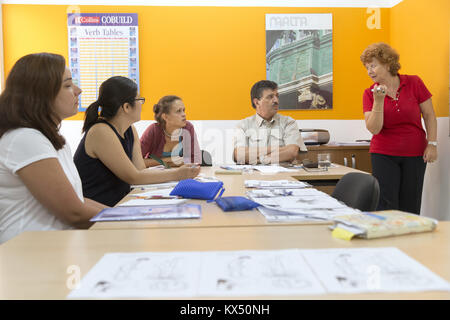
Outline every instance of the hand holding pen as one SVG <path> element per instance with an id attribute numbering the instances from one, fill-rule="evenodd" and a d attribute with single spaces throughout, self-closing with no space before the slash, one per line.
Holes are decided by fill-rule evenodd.
<path id="1" fill-rule="evenodd" d="M 198 164 L 192 163 L 190 164 L 185 164 L 178 168 L 181 180 L 182 179 L 191 179 L 195 177 L 199 174 L 200 170 L 200 165 Z"/>

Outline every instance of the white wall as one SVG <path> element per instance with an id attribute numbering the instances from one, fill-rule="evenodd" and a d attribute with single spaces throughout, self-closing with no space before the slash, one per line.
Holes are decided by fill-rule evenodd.
<path id="1" fill-rule="evenodd" d="M 438 119 L 438 150 L 439 156 L 438 161 L 427 166 L 424 185 L 424 189 L 422 201 L 422 214 L 440 220 L 450 220 L 450 152 L 449 117 L 442 117 Z M 199 142 L 201 148 L 209 151 L 212 155 L 214 164 L 232 163 L 231 155 L 232 153 L 232 131 L 238 120 L 209 120 L 207 121 L 191 121 L 195 127 Z M 330 131 L 331 141 L 346 142 L 352 142 L 358 139 L 371 139 L 370 133 L 366 130 L 364 120 L 297 120 L 298 124 L 300 128 L 307 128 L 326 129 Z M 82 121 L 63 121 L 61 130 L 73 152 L 75 151 L 81 138 L 81 133 Z M 155 121 L 139 121 L 135 126 L 140 136 L 148 125 Z"/>

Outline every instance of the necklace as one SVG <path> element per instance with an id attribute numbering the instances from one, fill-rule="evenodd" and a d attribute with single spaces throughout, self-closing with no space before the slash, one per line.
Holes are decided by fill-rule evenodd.
<path id="1" fill-rule="evenodd" d="M 400 112 L 399 103 L 398 105 L 399 97 L 399 90 L 397 90 L 395 97 L 396 98 L 391 98 L 395 103 L 394 109 L 395 108 L 397 112 Z"/>
<path id="2" fill-rule="evenodd" d="M 180 133 L 181 132 L 178 132 L 174 134 L 169 134 L 164 128 L 163 130 L 165 135 L 172 140 L 174 140 L 179 137 Z M 173 132 L 178 131 L 180 130 L 176 130 Z"/>

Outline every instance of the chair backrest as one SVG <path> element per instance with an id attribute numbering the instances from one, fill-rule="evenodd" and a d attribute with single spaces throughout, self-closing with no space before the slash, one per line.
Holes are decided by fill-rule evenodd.
<path id="1" fill-rule="evenodd" d="M 201 166 L 212 166 L 212 159 L 211 155 L 208 151 L 204 150 L 201 150 L 202 156 L 202 162 Z"/>
<path id="2" fill-rule="evenodd" d="M 377 209 L 380 194 L 379 185 L 377 179 L 370 174 L 360 173 L 356 173 L 348 173 L 341 178 L 337 184 L 331 196 L 347 205 L 347 206 L 358 209 L 362 211 L 372 211 Z"/>

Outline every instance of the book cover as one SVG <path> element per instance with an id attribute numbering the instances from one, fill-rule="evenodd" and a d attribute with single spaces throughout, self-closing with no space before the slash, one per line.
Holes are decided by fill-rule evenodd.
<path id="1" fill-rule="evenodd" d="M 438 222 L 434 219 L 413 214 L 396 210 L 384 210 L 386 211 L 364 212 L 357 214 L 337 216 L 333 219 L 334 223 L 333 232 L 334 237 L 350 240 L 354 236 L 370 239 L 375 238 L 414 233 L 435 230 Z"/>
<path id="2" fill-rule="evenodd" d="M 201 206 L 196 204 L 183 204 L 181 205 L 149 206 L 127 206 L 108 208 L 103 210 L 90 220 L 91 222 L 106 221 L 144 220 L 169 219 L 176 219 L 201 218 Z"/>

